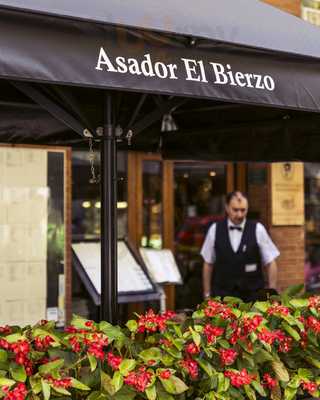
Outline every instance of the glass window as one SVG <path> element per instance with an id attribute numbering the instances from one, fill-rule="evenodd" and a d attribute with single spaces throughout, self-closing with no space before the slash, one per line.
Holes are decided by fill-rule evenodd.
<path id="1" fill-rule="evenodd" d="M 79 151 L 73 151 L 72 156 L 73 201 L 72 202 L 73 207 L 72 212 L 72 225 L 73 239 L 99 239 L 100 235 L 100 183 L 89 183 L 92 178 L 88 151 L 82 150 Z M 118 152 L 117 166 L 118 182 L 117 189 L 118 229 L 118 238 L 124 238 L 127 234 L 127 210 L 128 206 L 127 201 L 127 152 Z M 99 151 L 95 151 L 95 163 L 96 175 L 99 175 L 100 163 L 100 155 Z"/>
<path id="2" fill-rule="evenodd" d="M 183 278 L 184 284 L 182 287 L 176 286 L 176 309 L 191 308 L 202 301 L 202 265 L 203 261 L 200 255 L 200 250 L 206 233 L 210 225 L 224 216 L 224 203 L 227 190 L 227 164 L 221 163 L 177 162 L 174 166 L 175 204 L 175 252 L 176 260 Z"/>
<path id="3" fill-rule="evenodd" d="M 305 175 L 305 212 L 306 246 L 305 277 L 306 289 L 310 291 L 319 291 L 320 287 L 320 163 L 304 163 Z"/>
<path id="4" fill-rule="evenodd" d="M 65 316 L 65 268 L 70 267 L 65 265 L 65 251 L 66 247 L 65 226 L 65 174 L 66 152 L 62 150 L 49 150 L 41 148 L 23 147 L 4 147 L 0 148 L 0 248 L 0 286 L 2 298 L 0 308 L 0 324 L 21 325 L 33 324 L 42 319 L 51 319 L 56 321 L 60 326 L 64 324 Z"/>
<path id="5" fill-rule="evenodd" d="M 163 241 L 162 236 L 162 164 L 160 161 L 150 160 L 144 160 L 142 165 L 143 171 L 142 177 L 143 181 L 143 229 L 141 243 L 141 247 L 150 247 L 161 250 Z"/>

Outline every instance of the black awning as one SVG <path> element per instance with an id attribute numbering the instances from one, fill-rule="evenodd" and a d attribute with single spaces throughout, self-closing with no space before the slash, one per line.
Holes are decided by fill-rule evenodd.
<path id="1" fill-rule="evenodd" d="M 295 17 L 256 0 L 200 0 L 186 4 L 185 0 L 164 0 L 160 2 L 156 0 L 93 0 L 89 2 L 85 0 L 27 0 L 0 0 L 0 7 L 33 13 L 90 21 L 111 25 L 129 27 L 133 28 L 207 39 L 242 46 L 253 47 L 278 52 L 320 58 L 320 41 L 316 39 L 319 34 L 319 29 Z"/>
<path id="2" fill-rule="evenodd" d="M 57 16 L 29 13 L 17 11 L 22 2 L 16 1 L 0 1 L 0 5 L 10 5 L 18 8 L 14 10 L 0 8 L 1 21 L 0 30 L 0 78 L 133 91 L 212 99 L 232 102 L 319 112 L 320 108 L 319 94 L 320 48 L 320 30 L 296 18 L 259 3 L 245 0 L 235 2 L 225 1 L 217 6 L 214 1 L 198 3 L 194 15 L 189 8 L 187 17 L 179 0 L 168 3 L 168 9 L 161 3 L 161 13 L 159 4 L 154 10 L 148 2 L 114 2 L 114 9 L 108 3 L 95 1 L 89 4 L 81 2 L 75 6 L 74 2 L 56 2 L 42 1 L 28 1 L 30 9 Z M 86 11 L 88 18 L 99 23 L 60 17 L 83 18 Z M 172 18 L 165 23 L 170 11 Z M 145 10 L 139 17 L 137 10 Z M 134 3 L 136 11 L 131 11 Z"/>

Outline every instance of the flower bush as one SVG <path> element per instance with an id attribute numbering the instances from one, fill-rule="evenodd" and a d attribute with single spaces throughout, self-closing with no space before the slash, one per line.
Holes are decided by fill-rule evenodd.
<path id="1" fill-rule="evenodd" d="M 254 400 L 261 397 L 290 400 L 298 396 L 319 397 L 320 373 L 320 296 L 305 298 L 294 298 L 285 293 L 282 297 L 272 296 L 269 300 L 246 304 L 235 298 L 225 298 L 223 302 L 215 297 L 201 304 L 189 319 L 179 320 L 172 311 L 156 315 L 152 310 L 129 321 L 123 329 L 103 321 L 98 323 L 74 316 L 71 325 L 62 332 L 55 329 L 53 322 L 43 321 L 34 326 L 22 328 L 5 326 L 0 328 L 0 398 L 7 400 L 65 400 L 69 399 L 108 400 L 112 399 L 123 400 L 144 399 L 149 400 L 202 399 L 206 400 L 245 399 Z"/>

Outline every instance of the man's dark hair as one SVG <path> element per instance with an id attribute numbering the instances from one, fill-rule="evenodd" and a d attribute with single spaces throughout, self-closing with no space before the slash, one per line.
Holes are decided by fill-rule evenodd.
<path id="1" fill-rule="evenodd" d="M 226 204 L 229 205 L 232 199 L 235 198 L 241 197 L 246 199 L 248 202 L 248 198 L 247 195 L 242 192 L 237 190 L 238 191 L 233 191 L 227 194 L 226 199 Z"/>

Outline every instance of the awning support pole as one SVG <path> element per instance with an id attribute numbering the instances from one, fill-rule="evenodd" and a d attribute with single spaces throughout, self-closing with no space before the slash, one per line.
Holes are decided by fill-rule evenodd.
<path id="1" fill-rule="evenodd" d="M 112 118 L 112 98 L 110 93 L 106 92 L 104 108 L 104 133 L 101 142 L 101 307 L 100 314 L 101 320 L 105 320 L 113 324 L 117 323 L 117 296 L 118 292 L 117 271 L 117 162 L 116 139 L 114 125 Z"/>

